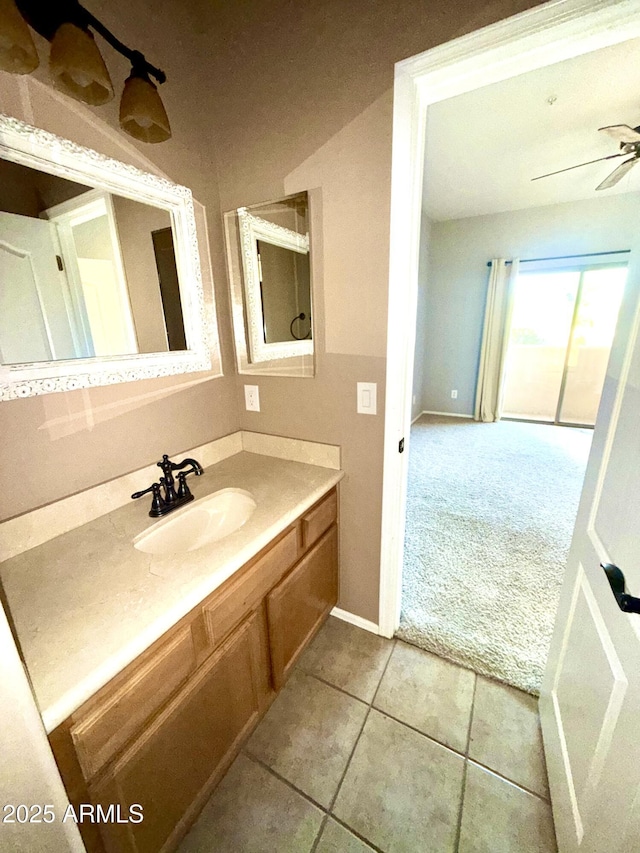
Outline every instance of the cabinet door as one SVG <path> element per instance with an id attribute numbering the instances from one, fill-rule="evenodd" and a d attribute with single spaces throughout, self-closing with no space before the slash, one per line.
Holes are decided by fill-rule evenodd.
<path id="1" fill-rule="evenodd" d="M 240 626 L 135 742 L 120 757 L 102 780 L 89 786 L 93 801 L 106 809 L 112 804 L 119 804 L 121 820 L 127 820 L 132 804 L 142 805 L 144 820 L 137 823 L 107 823 L 100 826 L 106 849 L 111 853 L 151 853 L 173 849 L 196 815 L 235 755 L 241 743 L 258 719 L 264 674 L 260 650 L 265 638 L 264 615 L 259 610 Z"/>
<path id="2" fill-rule="evenodd" d="M 275 688 L 279 690 L 302 650 L 337 602 L 338 590 L 338 562 L 337 529 L 334 525 L 318 542 L 283 581 L 275 587 L 267 597 L 267 607 L 273 678 Z"/>
<path id="3" fill-rule="evenodd" d="M 74 721 L 70 731 L 85 778 L 90 780 L 142 728 L 144 723 L 160 710 L 187 679 L 196 666 L 190 626 L 186 625 L 171 634 L 141 666 L 135 663 L 129 676 L 124 678 L 116 690 L 110 685 L 74 714 Z"/>

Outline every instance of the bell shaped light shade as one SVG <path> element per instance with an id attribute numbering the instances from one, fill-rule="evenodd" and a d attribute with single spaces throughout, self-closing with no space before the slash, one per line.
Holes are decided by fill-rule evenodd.
<path id="1" fill-rule="evenodd" d="M 155 85 L 151 81 L 146 74 L 133 70 L 131 74 L 125 83 L 121 101 L 119 118 L 121 127 L 130 135 L 139 140 L 149 143 L 156 143 L 165 141 L 171 137 L 171 130 L 167 114 Z"/>
<path id="2" fill-rule="evenodd" d="M 17 74 L 28 74 L 37 68 L 39 64 L 39 58 L 28 26 L 15 4 L 14 0 L 0 0 L 0 69 Z"/>
<path id="3" fill-rule="evenodd" d="M 110 100 L 115 93 L 107 68 L 91 33 L 67 21 L 58 28 L 51 43 L 50 60 L 50 71 L 55 87 L 76 99 L 90 105 L 101 105 Z"/>

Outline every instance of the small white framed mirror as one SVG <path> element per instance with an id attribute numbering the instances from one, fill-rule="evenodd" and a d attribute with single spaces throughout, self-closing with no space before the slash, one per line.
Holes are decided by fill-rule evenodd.
<path id="1" fill-rule="evenodd" d="M 250 207 L 242 207 L 225 214 L 225 223 L 238 371 L 242 373 L 303 376 L 314 376 L 314 345 L 312 291 L 312 256 L 309 229 L 309 204 L 307 192 Z"/>
<path id="2" fill-rule="evenodd" d="M 211 350 L 218 344 L 207 324 L 193 198 L 189 189 L 110 158 L 12 118 L 0 115 L 0 400 L 211 369 Z"/>
<path id="3" fill-rule="evenodd" d="M 252 363 L 313 353 L 310 290 L 309 236 L 284 227 L 252 214 L 245 208 L 239 208 L 238 213 L 241 240 L 244 290 L 248 316 L 249 349 Z"/>

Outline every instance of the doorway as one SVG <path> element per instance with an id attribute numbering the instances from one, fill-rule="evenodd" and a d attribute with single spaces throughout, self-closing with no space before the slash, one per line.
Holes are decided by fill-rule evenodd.
<path id="1" fill-rule="evenodd" d="M 596 423 L 594 449 L 580 519 L 580 531 L 589 535 L 594 547 L 584 558 L 573 553 L 572 584 L 566 585 L 561 618 L 558 622 L 559 655 L 547 672 L 543 727 L 550 766 L 550 783 L 560 849 L 604 849 L 604 841 L 617 850 L 631 850 L 637 838 L 639 791 L 635 766 L 625 762 L 632 733 L 617 723 L 634 718 L 638 698 L 635 667 L 625 667 L 615 655 L 631 645 L 615 642 L 628 622 L 613 622 L 614 610 L 608 592 L 601 605 L 593 591 L 601 582 L 597 560 L 609 562 L 605 538 L 594 528 L 614 525 L 627 509 L 624 505 L 636 492 L 623 488 L 618 491 L 618 510 L 597 514 L 591 499 L 594 493 L 599 499 L 608 480 L 615 485 L 629 469 L 629 459 L 617 467 L 618 478 L 610 477 L 612 451 L 621 446 L 621 456 L 634 440 L 633 426 L 619 441 L 615 425 L 623 404 L 619 388 L 625 388 L 637 326 L 638 270 L 633 260 L 635 285 L 625 294 L 599 419 Z M 408 462 L 397 443 L 409 427 L 417 294 L 420 203 L 427 108 L 438 101 L 614 44 L 621 44 L 640 35 L 640 3 L 594 5 L 570 0 L 539 7 L 397 66 L 395 94 L 385 458 L 380 603 L 380 632 L 390 637 L 399 621 L 402 548 Z M 592 701 L 596 652 L 585 658 L 583 638 L 588 635 L 594 642 L 604 686 L 597 708 Z M 612 791 L 619 808 L 609 816 Z M 627 397 L 633 399 L 637 382 Z"/>
<path id="2" fill-rule="evenodd" d="M 514 282 L 513 307 L 508 335 L 502 411 L 505 418 L 569 426 L 594 427 L 627 275 L 627 263 L 591 265 L 565 262 L 566 266 L 546 269 L 542 261 L 524 265 Z"/>
<path id="3" fill-rule="evenodd" d="M 392 170 L 388 328 L 385 411 L 385 431 L 379 610 L 379 634 L 392 638 L 400 622 L 403 551 L 409 454 L 403 452 L 409 435 L 418 294 L 419 251 L 421 239 L 421 191 L 424 168 L 427 114 L 430 105 L 612 45 L 619 45 L 640 36 L 640 2 L 633 0 L 622 7 L 612 0 L 597 7 L 583 0 L 566 0 L 562 3 L 544 4 L 489 27 L 396 64 L 395 71 L 392 149 Z"/>

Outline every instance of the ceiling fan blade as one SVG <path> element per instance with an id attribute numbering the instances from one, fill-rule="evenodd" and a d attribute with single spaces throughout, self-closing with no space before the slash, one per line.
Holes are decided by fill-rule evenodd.
<path id="1" fill-rule="evenodd" d="M 588 165 L 606 160 L 617 158 L 622 156 L 626 156 L 628 155 L 622 152 L 617 154 L 609 155 L 605 157 L 598 158 L 594 160 L 585 162 L 577 165 L 535 177 L 531 179 L 533 181 L 555 175 Z"/>
<path id="2" fill-rule="evenodd" d="M 599 128 L 598 130 L 604 132 L 617 141 L 623 144 L 632 144 L 640 142 L 640 133 L 635 129 L 627 125 L 624 124 L 620 125 L 616 125 Z"/>
<path id="3" fill-rule="evenodd" d="M 596 188 L 596 190 L 601 190 L 611 188 L 621 180 L 630 170 L 639 158 L 634 156 L 618 165 L 610 175 L 600 184 Z"/>

